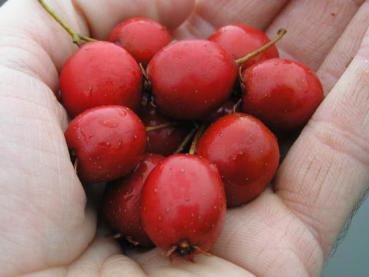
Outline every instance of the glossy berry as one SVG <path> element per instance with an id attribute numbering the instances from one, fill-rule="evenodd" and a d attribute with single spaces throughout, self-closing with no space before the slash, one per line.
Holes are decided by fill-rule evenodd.
<path id="1" fill-rule="evenodd" d="M 280 59 L 270 59 L 255 65 L 245 70 L 243 74 L 244 86 L 243 111 L 253 115 L 260 119 L 269 126 L 276 130 L 290 130 L 301 127 L 307 122 L 321 102 L 324 96 L 322 86 L 319 80 L 313 72 L 307 67 L 299 62 Z"/>
<path id="2" fill-rule="evenodd" d="M 269 42 L 269 38 L 261 31 L 245 24 L 231 24 L 224 26 L 211 35 L 208 39 L 217 43 L 220 45 L 236 60 L 257 49 Z M 248 61 L 244 66 L 249 66 L 257 62 L 260 62 L 268 59 L 280 57 L 277 49 L 275 46 L 271 46 L 271 47 L 262 53 Z"/>
<path id="3" fill-rule="evenodd" d="M 147 144 L 146 151 L 152 153 L 160 154 L 164 156 L 167 156 L 174 153 L 179 147 L 191 130 L 190 126 L 184 122 L 178 122 L 165 116 L 161 114 L 155 106 L 149 103 L 144 107 L 143 106 L 140 113 L 140 117 L 146 127 L 150 127 L 157 126 L 165 124 L 170 124 L 175 122 L 179 124 L 164 128 L 156 130 L 147 132 Z"/>
<path id="4" fill-rule="evenodd" d="M 117 25 L 110 34 L 108 40 L 122 46 L 135 58 L 137 62 L 147 65 L 153 56 L 161 49 L 171 42 L 171 37 L 166 28 L 156 21 L 146 18 L 130 18 Z"/>
<path id="5" fill-rule="evenodd" d="M 65 133 L 66 140 L 69 148 L 75 152 L 77 159 L 77 171 L 82 182 L 87 183 L 95 183 L 111 181 L 120 177 L 124 176 L 134 169 L 142 157 L 145 149 L 146 137 L 145 127 L 137 116 L 128 108 L 120 106 L 102 106 L 88 110 L 81 114 L 71 121 Z"/>
<path id="6" fill-rule="evenodd" d="M 162 112 L 172 117 L 182 119 L 200 119 L 213 111 L 222 105 L 229 97 L 237 76 L 237 66 L 230 56 L 216 43 L 204 40 L 189 40 L 182 41 L 169 45 L 157 53 L 148 65 L 148 73 L 152 86 L 156 104 Z"/>
<path id="7" fill-rule="evenodd" d="M 166 159 L 152 171 L 148 178 L 144 187 L 142 198 L 142 208 L 141 213 L 143 225 L 146 232 L 154 243 L 169 254 L 181 256 L 191 260 L 194 254 L 203 251 L 208 251 L 216 241 L 223 227 L 226 205 L 223 185 L 217 169 L 205 159 L 197 156 L 180 154 L 181 155 L 174 155 Z"/>
<path id="8" fill-rule="evenodd" d="M 140 218 L 142 190 L 145 182 L 150 172 L 163 160 L 162 156 L 151 154 L 147 154 L 139 164 L 132 174 L 127 177 L 109 184 L 108 185 L 104 196 L 103 205 L 103 213 L 106 220 L 113 229 L 131 241 L 135 242 L 144 247 L 149 247 L 153 245 L 143 229 Z"/>
<path id="9" fill-rule="evenodd" d="M 60 77 L 60 84 L 62 99 L 62 103 L 70 115 L 75 116 L 79 114 L 87 109 L 103 105 L 119 105 L 126 106 L 132 109 L 137 109 L 140 102 L 142 82 L 142 73 L 137 63 L 129 53 L 121 47 L 109 42 L 92 42 L 84 45 L 73 55 L 67 60 L 62 69 Z"/>
<path id="10" fill-rule="evenodd" d="M 277 141 L 272 132 L 260 121 L 253 117 L 238 113 L 235 113 L 224 117 L 212 124 L 206 131 L 201 138 L 198 144 L 197 151 L 199 155 L 206 158 L 217 166 L 224 182 L 227 199 L 227 203 L 229 207 L 238 206 L 247 203 L 257 197 L 266 187 L 272 179 L 278 166 L 279 158 L 279 149 Z"/>

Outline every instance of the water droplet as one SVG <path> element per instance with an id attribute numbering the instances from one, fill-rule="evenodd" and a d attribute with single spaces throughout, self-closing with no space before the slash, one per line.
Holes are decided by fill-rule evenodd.
<path id="1" fill-rule="evenodd" d="M 181 168 L 180 171 L 181 173 L 185 173 L 185 169 Z"/>

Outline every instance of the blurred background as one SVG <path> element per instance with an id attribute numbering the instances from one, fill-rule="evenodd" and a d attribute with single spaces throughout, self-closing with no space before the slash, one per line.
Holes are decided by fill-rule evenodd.
<path id="1" fill-rule="evenodd" d="M 337 247 L 331 258 L 328 261 L 323 274 L 324 277 L 364 277 L 369 276 L 369 199 L 363 202 L 361 206 L 355 214 L 350 225 L 348 230 L 338 243 Z M 0 0 L 0 7 L 5 1 L 7 0 Z"/>

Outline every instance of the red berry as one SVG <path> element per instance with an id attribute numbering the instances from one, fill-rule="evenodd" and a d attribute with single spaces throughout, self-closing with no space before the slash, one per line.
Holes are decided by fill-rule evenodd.
<path id="1" fill-rule="evenodd" d="M 82 182 L 87 183 L 94 183 L 105 182 L 113 180 L 128 174 L 139 162 L 145 149 L 146 135 L 145 128 L 139 118 L 128 108 L 120 106 L 102 106 L 88 110 L 81 114 L 71 121 L 65 133 L 66 140 L 69 148 L 76 152 L 77 160 L 77 170 Z"/>
<path id="2" fill-rule="evenodd" d="M 174 254 L 191 259 L 195 253 L 209 250 L 215 242 L 219 235 L 223 227 L 226 205 L 223 184 L 215 166 L 210 164 L 206 159 L 197 156 L 180 154 L 182 155 L 174 155 L 166 159 L 152 171 L 145 184 L 142 197 L 142 211 L 141 209 L 142 222 L 145 230 L 153 242 L 169 254 Z"/>
<path id="3" fill-rule="evenodd" d="M 269 38 L 261 31 L 245 24 L 231 24 L 222 27 L 210 36 L 209 40 L 216 42 L 220 45 L 236 60 L 257 49 L 269 42 Z M 262 53 L 248 61 L 244 66 L 249 66 L 257 62 L 263 61 L 268 59 L 280 57 L 277 49 L 275 46 L 271 46 L 271 47 Z"/>
<path id="4" fill-rule="evenodd" d="M 180 146 L 192 129 L 186 123 L 182 122 L 177 125 L 172 126 L 152 131 L 147 132 L 147 136 L 148 138 L 146 150 L 147 152 L 160 154 L 164 156 L 167 156 L 174 153 Z M 141 112 L 140 117 L 146 127 L 151 127 L 160 125 L 165 124 L 169 124 L 175 121 L 161 114 L 160 113 L 155 106 L 151 104 L 147 104 L 147 106 L 143 107 Z"/>
<path id="5" fill-rule="evenodd" d="M 163 159 L 161 156 L 152 154 L 147 154 L 131 175 L 123 179 L 114 182 L 108 185 L 105 194 L 103 204 L 103 213 L 105 218 L 111 227 L 125 237 L 135 242 L 144 247 L 148 247 L 152 246 L 152 243 L 143 229 L 140 218 L 142 189 L 149 174 Z"/>
<path id="6" fill-rule="evenodd" d="M 115 42 L 125 48 L 136 60 L 144 65 L 146 65 L 157 52 L 171 42 L 171 37 L 166 28 L 159 23 L 153 20 L 145 18 L 132 18 L 122 22 L 115 27 L 110 34 L 108 41 Z"/>
<path id="7" fill-rule="evenodd" d="M 224 117 L 212 124 L 206 131 L 201 138 L 198 144 L 197 151 L 199 155 L 206 158 L 217 166 L 224 182 L 227 199 L 227 203 L 229 207 L 237 206 L 249 202 L 259 195 L 266 187 L 274 175 L 278 166 L 279 156 L 279 149 L 277 141 L 272 132 L 260 121 L 253 117 L 238 113 L 235 113 Z"/>
<path id="8" fill-rule="evenodd" d="M 151 81 L 156 104 L 158 105 L 160 111 L 174 118 L 187 119 L 200 119 L 213 111 L 222 105 L 229 97 L 237 76 L 237 66 L 230 56 L 216 43 L 204 40 L 189 40 L 187 41 L 182 41 L 169 45 L 156 54 L 148 66 L 148 74 Z"/>
<path id="9" fill-rule="evenodd" d="M 109 42 L 92 42 L 84 45 L 73 55 L 69 58 L 63 67 L 60 77 L 60 84 L 63 104 L 70 115 L 74 116 L 90 108 L 103 105 L 122 105 L 134 109 L 138 108 L 141 96 L 142 78 L 142 73 L 137 63 L 128 52 L 121 47 Z"/>
<path id="10" fill-rule="evenodd" d="M 271 59 L 254 65 L 243 72 L 244 87 L 243 108 L 244 112 L 249 113 L 257 117 L 273 129 L 280 130 L 289 130 L 301 127 L 307 122 L 323 99 L 323 91 L 321 83 L 314 73 L 306 66 L 298 62 L 280 59 Z"/>

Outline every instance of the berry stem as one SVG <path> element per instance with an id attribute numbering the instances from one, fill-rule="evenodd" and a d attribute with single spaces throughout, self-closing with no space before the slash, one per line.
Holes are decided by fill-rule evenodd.
<path id="1" fill-rule="evenodd" d="M 199 127 L 196 125 L 187 135 L 178 148 L 175 152 L 175 154 L 181 153 L 184 149 L 185 147 L 191 140 L 195 134 Z"/>
<path id="2" fill-rule="evenodd" d="M 202 124 L 200 128 L 198 129 L 192 142 L 191 145 L 189 152 L 189 154 L 193 155 L 196 154 L 197 146 L 198 142 L 205 130 L 207 125 L 206 124 Z"/>
<path id="3" fill-rule="evenodd" d="M 255 50 L 236 60 L 237 65 L 239 65 L 239 66 L 243 64 L 252 58 L 262 53 L 275 44 L 287 33 L 287 30 L 283 28 L 278 30 L 276 37 L 271 40 L 267 43 L 261 47 Z"/>
<path id="4" fill-rule="evenodd" d="M 146 132 L 149 132 L 158 130 L 167 128 L 176 126 L 179 124 L 176 122 L 171 122 L 167 123 L 161 124 L 154 126 L 150 126 L 145 128 Z"/>
<path id="5" fill-rule="evenodd" d="M 87 36 L 82 35 L 78 33 L 68 26 L 46 3 L 45 0 L 38 0 L 41 5 L 46 11 L 46 12 L 54 18 L 70 35 L 72 37 L 73 43 L 79 46 L 81 45 L 81 41 L 92 42 L 97 40 L 95 40 Z"/>

